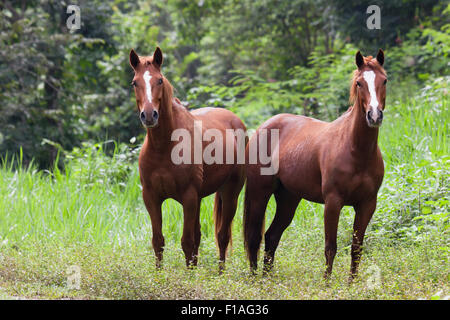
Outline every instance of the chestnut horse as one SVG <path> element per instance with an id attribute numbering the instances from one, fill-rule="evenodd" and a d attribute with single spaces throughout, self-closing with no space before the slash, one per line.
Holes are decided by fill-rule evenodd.
<path id="1" fill-rule="evenodd" d="M 182 204 L 184 217 L 183 233 L 181 243 L 185 256 L 187 266 L 196 266 L 201 235 L 199 218 L 201 199 L 216 192 L 214 213 L 215 223 L 215 234 L 220 255 L 219 266 L 223 268 L 226 252 L 231 236 L 231 224 L 236 210 L 238 197 L 245 181 L 244 164 L 234 164 L 204 163 L 203 156 L 199 162 L 174 162 L 172 149 L 177 143 L 173 139 L 172 133 L 179 129 L 193 137 L 198 129 L 194 122 L 201 124 L 201 137 L 204 131 L 212 128 L 226 137 L 226 130 L 246 130 L 245 126 L 239 118 L 228 110 L 216 108 L 204 108 L 189 112 L 173 95 L 173 88 L 161 72 L 163 56 L 159 46 L 152 56 L 138 56 L 134 50 L 130 51 L 129 60 L 134 72 L 133 84 L 140 120 L 148 132 L 139 156 L 139 166 L 140 178 L 143 190 L 143 200 L 151 218 L 152 230 L 152 243 L 156 258 L 156 267 L 161 265 L 164 247 L 164 238 L 162 232 L 162 218 L 161 205 L 165 199 L 172 198 Z M 234 139 L 227 139 L 223 145 L 224 150 L 229 146 L 236 153 L 238 142 Z M 201 147 L 205 147 L 206 143 L 202 138 Z M 194 155 L 194 148 L 190 148 L 191 156 Z"/>
<path id="2" fill-rule="evenodd" d="M 244 205 L 244 240 L 252 272 L 257 269 L 257 257 L 264 230 L 265 211 L 270 197 L 274 194 L 277 206 L 273 221 L 265 234 L 264 271 L 272 269 L 275 252 L 283 232 L 292 221 L 295 211 L 301 199 L 324 204 L 324 221 L 326 269 L 325 278 L 330 276 L 337 248 L 336 241 L 339 216 L 343 206 L 348 205 L 353 206 L 355 210 L 354 230 L 351 249 L 351 260 L 350 281 L 356 276 L 364 235 L 368 224 L 376 208 L 377 194 L 384 176 L 384 166 L 381 153 L 377 143 L 379 128 L 382 122 L 386 93 L 386 74 L 383 68 L 384 54 L 381 48 L 376 57 L 363 57 L 358 50 L 356 57 L 357 69 L 354 73 L 350 99 L 353 104 L 342 116 L 332 122 L 325 122 L 299 115 L 281 114 L 273 117 L 264 123 L 251 138 L 246 148 L 246 156 L 258 139 L 262 130 L 278 129 L 279 139 L 278 145 L 271 149 L 272 159 L 275 154 L 279 161 L 278 173 L 271 175 L 260 175 L 261 164 L 246 164 L 247 182 Z"/>

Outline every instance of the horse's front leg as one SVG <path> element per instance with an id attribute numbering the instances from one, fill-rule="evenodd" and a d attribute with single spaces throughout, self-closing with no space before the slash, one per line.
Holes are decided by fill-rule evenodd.
<path id="1" fill-rule="evenodd" d="M 156 267 L 160 269 L 163 256 L 164 246 L 164 238 L 162 232 L 162 218 L 161 207 L 162 201 L 155 196 L 151 190 L 151 189 L 144 187 L 143 190 L 143 199 L 146 207 L 151 219 L 152 229 L 152 243 L 156 258 Z"/>
<path id="2" fill-rule="evenodd" d="M 184 194 L 182 200 L 183 209 L 184 213 L 184 219 L 183 234 L 181 239 L 181 243 L 185 256 L 187 268 L 188 267 L 197 265 L 197 260 L 198 248 L 200 241 L 200 222 L 199 218 L 200 204 L 200 199 L 197 192 L 194 188 L 189 188 Z"/>
<path id="3" fill-rule="evenodd" d="M 343 202 L 341 198 L 337 195 L 331 194 L 325 198 L 324 219 L 325 243 L 326 272 L 325 270 L 324 278 L 327 279 L 330 277 L 332 270 L 333 264 L 337 249 L 337 237 L 338 223 L 341 210 L 343 206 Z"/>
<path id="4" fill-rule="evenodd" d="M 354 230 L 353 235 L 351 251 L 351 266 L 349 282 L 350 282 L 356 277 L 361 256 L 362 246 L 366 229 L 371 218 L 376 208 L 377 198 L 367 201 L 356 206 L 354 206 L 355 212 L 355 217 L 353 229 Z"/>

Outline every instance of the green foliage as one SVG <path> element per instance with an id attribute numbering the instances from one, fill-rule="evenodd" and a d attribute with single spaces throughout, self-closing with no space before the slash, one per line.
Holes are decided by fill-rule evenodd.
<path id="1" fill-rule="evenodd" d="M 445 21 L 445 13 L 442 12 L 446 5 L 446 1 L 432 0 L 392 0 L 388 1 L 376 0 L 339 0 L 334 1 L 337 19 L 336 23 L 340 26 L 340 30 L 351 43 L 358 43 L 362 51 L 372 51 L 376 52 L 381 46 L 383 49 L 398 45 L 404 40 L 404 36 L 412 29 L 431 20 L 438 21 Z M 381 21 L 381 29 L 369 30 L 366 26 L 366 21 L 369 16 L 365 10 L 371 5 L 376 5 L 380 7 Z"/>
<path id="2" fill-rule="evenodd" d="M 67 156 L 69 166 L 65 167 L 66 172 L 72 179 L 76 180 L 79 185 L 85 188 L 90 188 L 98 183 L 102 184 L 111 185 L 117 184 L 122 187 L 126 187 L 124 182 L 135 168 L 140 147 L 133 148 L 125 144 L 118 145 L 115 141 L 105 141 L 107 142 L 92 144 L 84 141 L 81 148 L 75 147 Z M 107 153 L 108 145 L 113 145 L 113 150 Z"/>
<path id="3" fill-rule="evenodd" d="M 95 78 L 96 71 L 92 62 L 100 50 L 110 50 L 104 44 L 109 38 L 105 25 L 95 29 L 85 26 L 80 33 L 71 34 L 65 26 L 65 3 L 61 1 L 22 1 L 24 2 L 11 4 L 7 2 L 0 4 L 0 27 L 2 31 L 0 38 L 0 152 L 17 153 L 21 147 L 24 151 L 24 165 L 33 158 L 40 167 L 48 167 L 56 157 L 57 150 L 48 144 L 40 144 L 44 138 L 54 141 L 69 149 L 84 136 L 79 124 L 81 116 L 78 112 L 82 97 L 78 93 L 88 91 L 96 85 Z M 105 12 L 108 8 L 96 2 L 82 2 L 86 23 L 94 20 L 105 24 Z"/>
<path id="4" fill-rule="evenodd" d="M 374 231 L 397 241 L 422 241 L 432 232 L 440 231 L 448 235 L 449 223 L 450 178 L 449 135 L 449 127 L 450 112 L 448 107 L 449 99 L 447 90 L 449 77 L 434 79 L 414 96 L 407 99 L 403 102 L 395 101 L 395 96 L 388 99 L 395 102 L 387 104 L 386 117 L 380 135 L 380 146 L 388 169 L 382 187 L 379 192 L 378 211 L 372 222 Z"/>
<path id="5" fill-rule="evenodd" d="M 449 207 L 450 195 L 449 191 L 450 183 L 450 157 L 446 156 L 435 160 L 427 160 L 423 159 L 416 164 L 409 163 L 393 165 L 385 177 L 385 182 L 380 192 L 377 214 L 372 222 L 373 232 L 380 236 L 384 236 L 399 242 L 411 241 L 416 242 L 424 241 L 429 234 L 435 232 L 442 232 L 448 235 L 449 229 Z"/>
<path id="6" fill-rule="evenodd" d="M 387 63 L 391 71 L 392 76 L 400 81 L 415 81 L 421 83 L 434 77 L 448 76 L 448 63 L 450 52 L 450 24 L 445 24 L 439 29 L 434 29 L 430 27 L 413 29 L 406 35 L 407 39 L 398 47 L 392 49 L 387 56 Z M 450 14 L 450 6 L 446 11 Z"/>

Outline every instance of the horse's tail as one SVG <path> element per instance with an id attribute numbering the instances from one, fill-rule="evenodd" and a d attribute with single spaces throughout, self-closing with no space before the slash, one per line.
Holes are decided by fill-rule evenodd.
<path id="1" fill-rule="evenodd" d="M 215 231 L 216 247 L 219 248 L 218 241 L 218 234 L 224 219 L 223 214 L 223 201 L 221 196 L 218 191 L 217 193 L 216 191 L 215 197 L 213 215 L 215 226 Z M 228 247 L 232 247 L 232 237 L 230 237 Z M 232 224 L 230 224 L 228 232 L 228 234 L 231 234 L 231 230 Z"/>
<path id="2" fill-rule="evenodd" d="M 247 255 L 247 256 L 251 263 L 255 258 L 250 255 L 255 254 L 255 249 L 257 254 L 261 240 L 264 234 L 265 226 L 265 214 L 254 216 L 251 214 L 251 210 L 250 206 L 251 202 L 249 198 L 248 183 L 248 179 L 245 188 L 244 201 L 243 224 L 244 241 L 244 245 Z M 255 238 L 259 238 L 259 241 L 256 241 L 257 245 L 257 248 L 252 248 L 254 246 L 253 243 L 255 243 Z M 260 228 L 260 230 L 256 229 Z"/>

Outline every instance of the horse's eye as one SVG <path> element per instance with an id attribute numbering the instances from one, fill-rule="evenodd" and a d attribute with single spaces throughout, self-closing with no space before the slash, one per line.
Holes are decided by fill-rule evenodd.
<path id="1" fill-rule="evenodd" d="M 131 83 L 132 86 L 135 87 L 137 86 L 136 82 L 134 79 Z"/>
<path id="2" fill-rule="evenodd" d="M 158 83 L 160 86 L 163 82 L 163 80 L 161 77 L 158 81 Z"/>
<path id="3" fill-rule="evenodd" d="M 385 79 L 383 83 L 383 85 L 386 85 L 387 81 L 387 79 Z"/>
<path id="4" fill-rule="evenodd" d="M 358 87 L 361 87 L 361 84 L 358 80 L 356 83 Z"/>

